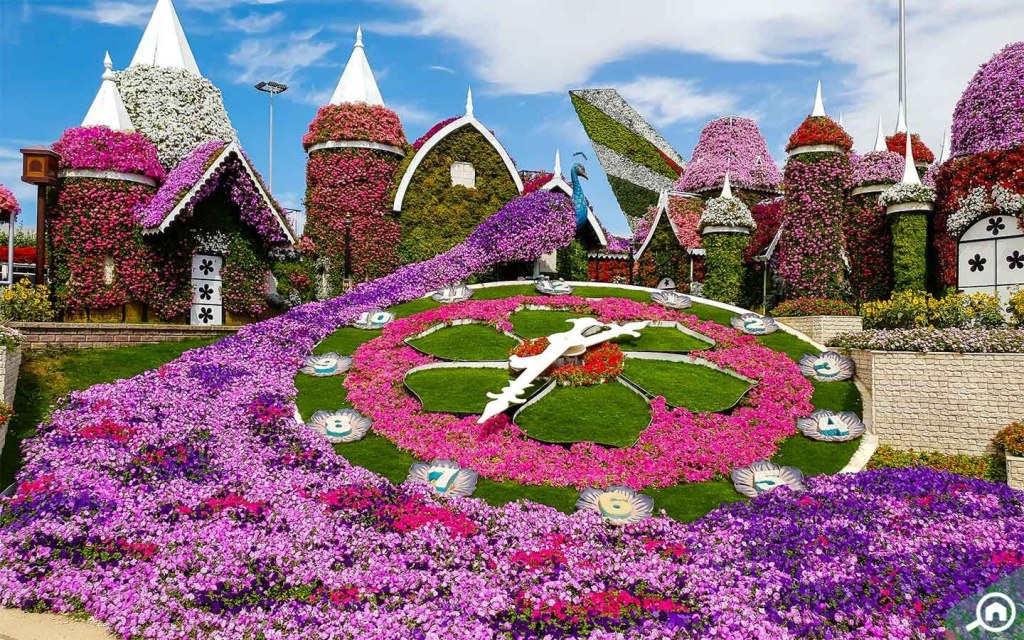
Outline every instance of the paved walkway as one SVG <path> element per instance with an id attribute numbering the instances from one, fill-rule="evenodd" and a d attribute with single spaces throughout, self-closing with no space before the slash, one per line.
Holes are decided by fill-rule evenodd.
<path id="1" fill-rule="evenodd" d="M 0 640 L 116 640 L 104 628 L 95 622 L 75 620 L 62 615 L 28 613 L 17 610 L 0 608 Z"/>

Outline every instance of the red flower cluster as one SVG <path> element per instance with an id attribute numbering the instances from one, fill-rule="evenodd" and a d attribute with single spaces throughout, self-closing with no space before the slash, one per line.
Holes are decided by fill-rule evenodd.
<path id="1" fill-rule="evenodd" d="M 527 357 L 540 354 L 549 347 L 549 340 L 545 337 L 534 339 L 528 339 L 512 348 L 510 351 L 510 356 Z"/>
<path id="2" fill-rule="evenodd" d="M 753 263 L 753 259 L 757 255 L 763 253 L 777 233 L 785 212 L 785 202 L 782 197 L 761 202 L 750 209 L 757 226 L 745 251 L 744 262 L 754 264 L 755 268 L 759 273 L 763 263 Z"/>
<path id="3" fill-rule="evenodd" d="M 934 162 L 935 158 L 934 154 L 926 145 L 918 134 L 912 134 L 911 139 L 911 146 L 915 163 L 919 164 L 921 163 L 930 164 Z M 897 153 L 902 157 L 905 157 L 906 147 L 906 133 L 897 133 L 894 135 L 886 138 L 887 149 L 892 152 Z"/>
<path id="4" fill-rule="evenodd" d="M 399 147 L 403 147 L 407 143 L 398 114 L 382 105 L 371 105 L 360 103 L 347 103 L 340 105 L 327 105 L 320 108 L 303 139 L 304 148 L 328 141 L 367 141 Z"/>
<path id="5" fill-rule="evenodd" d="M 878 192 L 848 197 L 846 204 L 846 214 L 842 224 L 850 268 L 850 284 L 855 300 L 866 301 L 888 299 L 892 292 L 894 277 L 892 263 L 892 239 L 891 226 L 884 207 L 878 203 Z"/>
<path id="6" fill-rule="evenodd" d="M 613 343 L 603 343 L 585 352 L 582 358 L 582 364 L 567 364 L 553 370 L 550 375 L 560 384 L 571 386 L 589 386 L 606 382 L 622 373 L 624 361 L 624 356 L 620 347 Z"/>
<path id="7" fill-rule="evenodd" d="M 799 147 L 821 145 L 834 145 L 839 147 L 844 151 L 849 151 L 853 145 L 852 139 L 845 130 L 830 118 L 818 116 L 818 117 L 809 116 L 791 136 L 786 148 L 787 152 Z"/>

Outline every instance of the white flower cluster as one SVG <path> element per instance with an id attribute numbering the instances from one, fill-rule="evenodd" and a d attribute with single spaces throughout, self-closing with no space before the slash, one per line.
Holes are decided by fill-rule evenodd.
<path id="1" fill-rule="evenodd" d="M 999 214 L 1020 217 L 1024 216 L 1024 195 L 1015 192 L 997 184 L 990 191 L 983 187 L 975 187 L 958 201 L 958 209 L 947 219 L 947 229 L 950 235 L 958 238 L 978 220 L 988 215 Z"/>
<path id="2" fill-rule="evenodd" d="M 702 233 L 706 227 L 741 227 L 753 231 L 757 227 L 750 210 L 742 201 L 733 197 L 719 197 L 708 200 L 700 219 L 699 229 Z"/>
<path id="3" fill-rule="evenodd" d="M 223 231 L 214 231 L 196 232 L 196 248 L 201 253 L 215 255 L 223 255 L 227 253 L 232 237 Z"/>
<path id="4" fill-rule="evenodd" d="M 879 197 L 878 203 L 883 207 L 886 207 L 899 204 L 912 203 L 933 203 L 937 197 L 934 189 L 922 184 L 905 184 L 899 183 L 885 190 Z"/>
<path id="5" fill-rule="evenodd" d="M 117 73 L 116 82 L 134 126 L 156 145 L 161 162 L 168 169 L 172 168 L 200 144 L 214 140 L 233 141 L 238 137 L 223 104 L 221 92 L 207 79 L 193 75 L 185 70 L 145 65 L 136 65 Z"/>

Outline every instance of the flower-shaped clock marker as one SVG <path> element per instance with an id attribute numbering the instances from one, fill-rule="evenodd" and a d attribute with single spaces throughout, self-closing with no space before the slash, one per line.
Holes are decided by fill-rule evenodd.
<path id="1" fill-rule="evenodd" d="M 745 313 L 737 317 L 733 317 L 731 320 L 732 327 L 745 333 L 751 335 L 767 335 L 776 332 L 779 328 L 774 318 L 754 313 Z"/>
<path id="2" fill-rule="evenodd" d="M 334 352 L 330 352 L 318 355 L 313 354 L 306 357 L 300 371 L 306 374 L 321 377 L 337 375 L 346 372 L 350 367 L 353 360 L 349 357 L 340 355 Z"/>
<path id="3" fill-rule="evenodd" d="M 648 496 L 639 494 L 629 487 L 621 486 L 614 486 L 605 490 L 590 488 L 583 490 L 576 504 L 577 511 L 593 511 L 599 514 L 610 524 L 620 526 L 635 523 L 651 517 L 653 513 L 653 499 Z"/>
<path id="4" fill-rule="evenodd" d="M 509 367 L 522 373 L 498 393 L 487 393 L 487 397 L 491 399 L 477 422 L 481 425 L 514 405 L 526 403 L 526 398 L 521 397 L 534 382 L 560 358 L 580 356 L 590 347 L 609 340 L 625 336 L 640 338 L 638 331 L 648 326 L 650 321 L 631 322 L 620 326 L 612 323 L 603 323 L 593 318 L 584 317 L 566 320 L 574 326 L 571 330 L 549 335 L 547 348 L 540 354 L 525 357 L 514 355 L 509 358 Z"/>
<path id="5" fill-rule="evenodd" d="M 439 496 L 470 496 L 475 490 L 479 476 L 475 471 L 465 468 L 450 460 L 436 460 L 430 463 L 416 463 L 411 466 L 406 482 L 428 484 Z"/>
<path id="6" fill-rule="evenodd" d="M 535 288 L 539 292 L 548 295 L 568 295 L 573 293 L 574 289 L 572 286 L 562 281 L 540 280 L 536 282 Z"/>
<path id="7" fill-rule="evenodd" d="M 311 429 L 323 435 L 327 441 L 333 444 L 354 442 L 363 438 L 371 427 L 372 421 L 354 409 L 343 409 L 338 411 L 318 411 L 313 414 L 308 425 Z"/>
<path id="8" fill-rule="evenodd" d="M 798 418 L 797 427 L 805 436 L 815 440 L 830 442 L 842 442 L 856 439 L 865 433 L 866 427 L 859 417 L 853 412 L 836 413 L 828 410 L 819 410 L 804 418 Z"/>
<path id="9" fill-rule="evenodd" d="M 360 329 L 371 330 L 380 329 L 395 319 L 395 314 L 384 310 L 371 310 L 361 314 L 352 322 L 352 326 Z"/>
<path id="10" fill-rule="evenodd" d="M 667 308 L 676 310 L 692 308 L 692 301 L 690 297 L 676 291 L 659 290 L 651 293 L 651 298 L 653 302 Z"/>
<path id="11" fill-rule="evenodd" d="M 463 302 L 471 298 L 474 292 L 466 285 L 462 283 L 457 283 L 442 288 L 432 294 L 431 299 L 436 302 L 444 304 L 450 304 Z"/>
<path id="12" fill-rule="evenodd" d="M 803 482 L 803 474 L 800 470 L 793 467 L 784 467 L 766 460 L 762 460 L 745 467 L 732 470 L 731 477 L 735 489 L 740 493 L 750 498 L 754 498 L 761 494 L 775 489 L 781 486 L 787 486 L 794 490 L 802 490 L 807 489 Z"/>
<path id="13" fill-rule="evenodd" d="M 833 351 L 826 351 L 819 355 L 807 354 L 802 357 L 799 362 L 801 373 L 806 377 L 823 382 L 844 381 L 854 377 L 855 365 L 852 359 Z"/>

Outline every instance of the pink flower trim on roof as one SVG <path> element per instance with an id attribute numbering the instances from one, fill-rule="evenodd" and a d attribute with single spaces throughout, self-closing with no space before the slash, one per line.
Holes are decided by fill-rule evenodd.
<path id="1" fill-rule="evenodd" d="M 782 175 L 768 149 L 766 142 L 754 120 L 735 116 L 710 121 L 702 131 L 692 158 L 683 175 L 677 183 L 677 188 L 682 191 L 699 192 L 719 188 L 724 184 L 725 175 L 728 171 L 732 186 L 754 190 L 777 192 L 782 182 Z"/>

